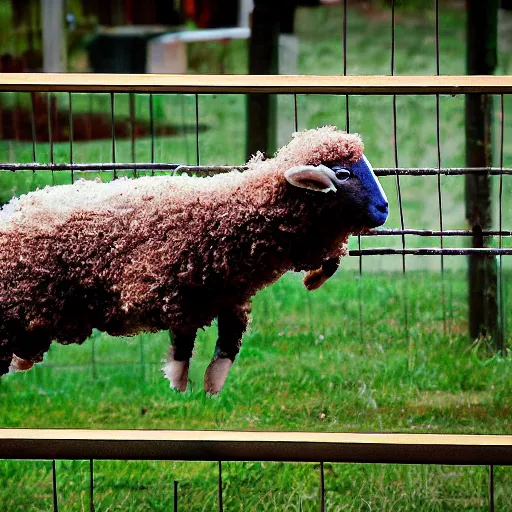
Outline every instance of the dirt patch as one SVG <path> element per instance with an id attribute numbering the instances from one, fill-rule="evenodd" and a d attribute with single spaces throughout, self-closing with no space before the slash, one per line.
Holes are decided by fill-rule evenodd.
<path id="1" fill-rule="evenodd" d="M 473 407 L 492 403 L 492 393 L 487 391 L 478 393 L 474 392 L 470 392 L 450 393 L 437 390 L 438 391 L 428 391 L 421 394 L 419 398 L 410 404 L 412 407 L 421 408 L 421 407 L 441 409 L 450 409 L 460 407 Z"/>
<path id="2" fill-rule="evenodd" d="M 11 108 L 0 108 L 0 139 L 27 141 L 33 141 L 33 130 L 36 142 L 48 142 L 50 132 L 52 142 L 66 142 L 70 140 L 71 132 L 70 128 L 69 111 L 58 109 L 56 98 L 51 98 L 49 106 L 45 95 L 34 94 L 34 109 L 22 106 Z M 73 129 L 73 141 L 86 141 L 102 139 L 112 139 L 112 124 L 110 112 L 104 113 L 91 112 L 89 113 L 73 113 L 72 119 Z M 149 122 L 136 119 L 132 121 L 127 117 L 117 117 L 114 121 L 114 134 L 116 138 L 142 137 L 147 137 L 151 135 L 151 127 Z M 154 130 L 154 136 L 172 136 L 196 132 L 196 124 L 182 125 L 159 124 Z M 203 132 L 208 128 L 205 124 L 199 124 L 199 131 Z M 49 128 L 49 115 L 51 115 L 51 132 Z"/>

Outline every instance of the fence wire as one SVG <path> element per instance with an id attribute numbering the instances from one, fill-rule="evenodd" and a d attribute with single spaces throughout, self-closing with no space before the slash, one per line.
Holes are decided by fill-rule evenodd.
<path id="1" fill-rule="evenodd" d="M 496 498 L 495 467 L 494 463 L 487 466 L 488 470 L 487 505 L 489 512 L 494 512 Z M 318 464 L 319 470 L 318 509 L 321 512 L 327 511 L 326 502 L 325 465 L 323 461 Z M 90 459 L 89 464 L 89 483 L 88 490 L 89 512 L 93 512 L 97 511 L 95 495 L 94 459 Z M 57 485 L 58 475 L 56 460 L 52 460 L 51 466 L 52 480 L 52 508 L 53 512 L 59 512 L 59 490 Z M 217 511 L 222 512 L 225 510 L 224 505 L 224 488 L 222 470 L 222 461 L 218 461 L 218 473 L 217 480 L 218 484 L 217 495 Z M 173 480 L 172 500 L 173 502 L 173 512 L 178 512 L 179 508 L 179 480 Z"/>
<path id="2" fill-rule="evenodd" d="M 512 175 L 512 168 L 504 166 L 505 96 L 501 94 L 500 114 L 499 165 L 487 168 L 471 167 L 447 167 L 442 165 L 440 118 L 441 110 L 439 93 L 434 94 L 435 104 L 435 142 L 437 167 L 400 167 L 397 128 L 399 114 L 397 106 L 397 94 L 391 93 L 391 125 L 394 167 L 375 167 L 375 174 L 380 177 L 394 177 L 400 228 L 372 229 L 357 235 L 357 248 L 350 249 L 349 256 L 358 257 L 359 285 L 359 329 L 361 344 L 364 339 L 364 298 L 363 294 L 364 258 L 372 256 L 396 256 L 402 260 L 402 285 L 403 319 L 405 338 L 409 339 L 409 308 L 406 258 L 413 256 L 440 256 L 441 286 L 441 307 L 444 335 L 448 332 L 448 316 L 453 324 L 451 282 L 446 291 L 445 268 L 445 257 L 481 255 L 491 258 L 497 257 L 498 267 L 498 288 L 501 326 L 505 323 L 504 305 L 503 256 L 512 255 L 512 248 L 504 246 L 504 241 L 512 237 L 512 230 L 503 229 L 503 177 Z M 50 171 L 54 185 L 56 175 L 62 172 L 70 173 L 72 183 L 76 180 L 78 174 L 85 175 L 111 171 L 115 180 L 128 171 L 134 177 L 161 172 L 179 174 L 184 173 L 206 176 L 238 170 L 242 172 L 247 168 L 243 165 L 201 165 L 200 122 L 200 108 L 201 94 L 194 94 L 195 163 L 187 162 L 172 163 L 157 161 L 156 152 L 157 133 L 155 119 L 154 94 L 148 94 L 149 136 L 149 162 L 137 161 L 136 145 L 139 139 L 136 127 L 136 93 L 109 93 L 110 141 L 110 162 L 85 163 L 77 161 L 75 146 L 75 105 L 74 98 L 77 93 L 68 91 L 68 105 L 69 161 L 55 158 L 55 133 L 58 128 L 57 117 L 57 96 L 50 92 L 46 93 L 49 155 L 49 163 L 38 163 L 38 152 L 35 93 L 30 91 L 31 162 L 0 162 L 0 171 L 9 172 L 31 171 L 35 174 Z M 498 229 L 486 229 L 476 232 L 472 229 L 447 229 L 444 222 L 442 180 L 443 176 L 478 176 L 482 175 L 499 177 L 498 208 Z M 401 177 L 422 177 L 435 176 L 437 184 L 438 229 L 413 228 L 406 225 L 401 181 Z M 118 145 L 116 129 L 116 96 L 125 94 L 129 98 L 129 119 L 130 162 L 120 162 L 118 156 Z M 446 238 L 472 239 L 476 236 L 497 239 L 497 247 L 446 247 Z M 424 240 L 439 240 L 439 247 L 426 247 L 408 246 L 409 236 Z M 344 18 L 342 32 L 343 58 L 343 74 L 347 75 L 347 24 Z M 299 116 L 298 93 L 293 93 L 293 127 L 296 132 L 299 128 Z M 345 129 L 350 132 L 351 116 L 350 94 L 345 94 Z M 400 241 L 400 248 L 367 243 L 379 240 L 383 235 L 388 240 L 395 238 Z M 139 352 L 139 364 L 143 369 L 146 365 L 144 344 L 141 338 Z M 97 375 L 97 359 L 94 339 L 92 345 L 92 358 L 93 374 Z M 307 295 L 307 315 L 312 323 L 311 298 Z M 500 350 L 505 354 L 505 338 L 501 330 Z M 436 38 L 436 68 L 439 73 L 439 48 Z M 436 2 L 436 34 L 438 34 L 438 7 Z M 393 55 L 396 44 L 394 28 L 392 34 Z M 393 57 L 390 72 L 395 73 Z M 88 136 L 92 143 L 92 132 Z M 93 101 L 88 103 L 92 110 Z"/>
<path id="3" fill-rule="evenodd" d="M 397 106 L 398 94 L 390 94 L 392 101 L 392 138 L 394 167 L 375 167 L 375 174 L 380 177 L 394 177 L 400 227 L 372 229 L 357 236 L 357 248 L 350 249 L 349 256 L 357 257 L 360 281 L 359 288 L 359 323 L 360 341 L 364 341 L 364 298 L 363 294 L 364 258 L 372 256 L 395 256 L 401 258 L 403 279 L 402 283 L 403 319 L 405 338 L 409 339 L 409 322 L 406 257 L 415 256 L 440 256 L 441 284 L 441 306 L 444 335 L 448 332 L 447 318 L 453 321 L 452 297 L 450 285 L 446 291 L 445 268 L 445 258 L 449 256 L 461 256 L 480 255 L 498 259 L 498 290 L 500 302 L 500 323 L 504 326 L 505 319 L 503 301 L 504 290 L 503 279 L 503 256 L 512 255 L 512 249 L 503 245 L 504 240 L 512 238 L 512 231 L 503 229 L 503 177 L 512 175 L 512 168 L 504 165 L 505 96 L 501 93 L 499 153 L 499 166 L 486 168 L 472 167 L 447 167 L 442 165 L 440 117 L 440 94 L 434 94 L 435 104 L 435 142 L 437 167 L 400 167 L 397 128 L 399 114 Z M 0 162 L 0 171 L 9 172 L 32 171 L 32 174 L 50 172 L 54 185 L 56 175 L 61 172 L 71 173 L 71 182 L 75 181 L 78 174 L 86 175 L 101 172 L 112 172 L 115 180 L 128 171 L 134 177 L 161 172 L 179 174 L 184 173 L 206 176 L 238 170 L 245 171 L 245 165 L 201 165 L 200 148 L 200 94 L 194 94 L 195 163 L 187 162 L 172 163 L 157 161 L 156 154 L 157 136 L 153 93 L 148 95 L 149 135 L 149 162 L 136 161 L 136 146 L 139 138 L 136 128 L 136 93 L 128 93 L 129 105 L 129 118 L 130 162 L 118 162 L 116 123 L 116 97 L 125 93 L 109 92 L 110 136 L 110 162 L 85 163 L 77 161 L 74 135 L 75 111 L 74 92 L 68 91 L 68 105 L 69 162 L 55 159 L 55 132 L 57 128 L 57 96 L 50 92 L 46 93 L 49 155 L 49 163 L 38 163 L 38 152 L 35 92 L 30 93 L 32 162 Z M 444 223 L 442 181 L 442 176 L 481 176 L 499 176 L 498 211 L 498 229 L 485 229 L 477 233 L 471 229 L 447 229 Z M 437 180 L 438 229 L 422 229 L 407 226 L 404 210 L 401 178 L 432 176 Z M 476 236 L 497 238 L 497 247 L 446 247 L 445 240 L 454 237 L 471 239 Z M 422 240 L 439 239 L 439 247 L 426 247 L 408 246 L 408 237 L 417 237 Z M 400 247 L 373 246 L 362 240 L 379 240 L 383 235 L 388 240 L 396 237 L 400 242 Z M 347 24 L 344 18 L 342 32 L 343 56 L 343 74 L 347 75 Z M 296 92 L 293 97 L 293 127 L 296 132 L 299 128 L 299 96 Z M 350 94 L 345 94 L 345 129 L 350 132 Z M 141 338 L 139 352 L 139 363 L 143 369 L 146 363 L 144 345 Z M 96 349 L 92 341 L 92 356 L 93 374 L 97 375 Z M 312 318 L 311 299 L 308 294 L 307 301 L 308 318 Z M 439 73 L 439 50 L 436 38 L 436 68 Z M 501 351 L 505 354 L 505 340 L 502 332 L 500 341 Z M 392 34 L 393 55 L 396 44 L 394 28 Z M 390 72 L 395 73 L 393 57 Z M 436 35 L 438 11 L 436 7 Z"/>

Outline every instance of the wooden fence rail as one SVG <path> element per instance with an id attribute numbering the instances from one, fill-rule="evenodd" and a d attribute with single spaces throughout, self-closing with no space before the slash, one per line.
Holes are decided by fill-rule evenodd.
<path id="1" fill-rule="evenodd" d="M 385 434 L 359 433 L 262 432 L 218 431 L 105 430 L 28 429 L 0 429 L 0 459 L 37 459 L 41 460 L 76 459 L 232 461 L 344 462 L 473 465 L 512 465 L 512 436 L 506 435 Z"/>
<path id="2" fill-rule="evenodd" d="M 505 94 L 512 93 L 512 76 L 456 76 L 452 75 L 438 76 L 337 76 L 319 75 L 315 76 L 297 75 L 184 75 L 132 74 L 16 73 L 0 73 L 0 92 L 84 92 L 195 93 L 217 94 L 230 93 L 345 94 L 365 95 L 372 94 L 398 95 L 437 94 L 466 94 L 471 93 L 494 94 Z"/>

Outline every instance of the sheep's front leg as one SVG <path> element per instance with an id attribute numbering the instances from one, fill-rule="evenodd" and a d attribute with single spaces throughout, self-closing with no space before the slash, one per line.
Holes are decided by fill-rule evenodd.
<path id="1" fill-rule="evenodd" d="M 307 273 L 304 279 L 304 284 L 306 288 L 310 291 L 317 289 L 320 287 L 335 273 L 339 266 L 340 262 L 340 258 L 331 258 L 324 261 L 319 269 L 312 271 Z"/>
<path id="2" fill-rule="evenodd" d="M 225 382 L 230 369 L 240 349 L 242 341 L 242 337 L 246 329 L 251 308 L 250 302 L 237 306 L 229 310 L 224 310 L 218 316 L 218 339 L 213 358 L 208 367 L 205 374 L 204 383 L 205 391 L 210 394 L 214 395 L 220 392 Z"/>
<path id="3" fill-rule="evenodd" d="M 163 369 L 164 375 L 170 382 L 171 388 L 184 392 L 186 391 L 188 383 L 188 379 L 189 363 L 192 356 L 196 332 L 175 332 L 171 331 L 171 345 L 167 363 Z"/>

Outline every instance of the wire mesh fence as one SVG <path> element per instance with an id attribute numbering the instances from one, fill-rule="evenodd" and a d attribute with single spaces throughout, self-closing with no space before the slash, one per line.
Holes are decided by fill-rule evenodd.
<path id="1" fill-rule="evenodd" d="M 510 467 L 480 466 L 432 466 L 325 463 L 262 463 L 222 462 L 222 499 L 220 496 L 218 462 L 118 461 L 94 461 L 91 468 L 91 461 L 63 461 L 55 460 L 55 493 L 53 489 L 52 461 L 29 462 L 23 461 L 12 461 L 11 465 L 20 468 L 32 464 L 41 473 L 48 472 L 50 478 L 39 479 L 39 490 L 28 488 L 24 500 L 45 510 L 66 510 L 80 504 L 82 510 L 102 510 L 108 507 L 121 510 L 147 507 L 153 510 L 228 510 L 242 503 L 250 510 L 287 508 L 291 510 L 332 510 L 344 503 L 340 496 L 350 493 L 362 504 L 366 503 L 385 508 L 390 503 L 382 486 L 383 475 L 407 481 L 401 492 L 409 492 L 408 498 L 403 495 L 392 502 L 397 510 L 409 510 L 411 502 L 420 504 L 431 498 L 425 488 L 434 487 L 435 496 L 430 505 L 459 508 L 467 504 L 480 510 L 507 510 L 510 499 L 507 495 L 510 478 Z M 261 477 L 272 468 L 293 479 L 295 485 L 291 487 L 284 486 L 279 482 L 267 482 Z M 193 486 L 199 482 L 182 477 L 191 466 L 200 467 L 207 476 L 203 476 L 203 485 L 208 491 L 200 491 Z M 454 498 L 448 497 L 446 491 L 455 478 L 464 483 L 478 482 L 466 487 L 466 492 Z M 130 490 L 120 489 L 120 482 L 113 477 L 121 473 Z M 324 487 L 322 496 L 321 471 L 324 467 Z M 347 478 L 349 471 L 357 474 L 356 478 Z M 492 477 L 495 486 L 488 487 Z"/>
<path id="2" fill-rule="evenodd" d="M 358 111 L 365 109 L 377 116 L 385 110 L 380 103 L 390 101 L 387 118 L 390 140 L 382 141 L 364 133 L 367 152 L 372 160 L 372 149 L 395 165 L 375 168 L 390 196 L 394 198 L 390 222 L 393 227 L 370 230 L 358 236 L 350 247 L 349 255 L 357 259 L 357 270 L 362 277 L 364 270 L 400 268 L 403 274 L 423 266 L 411 260 L 411 256 L 439 257 L 438 263 L 428 263 L 427 268 L 438 268 L 441 276 L 441 307 L 444 333 L 446 334 L 450 299 L 445 282 L 446 258 L 453 256 L 475 256 L 497 261 L 501 320 L 504 325 L 504 257 L 512 254 L 511 233 L 503 219 L 510 207 L 505 191 L 512 168 L 506 167 L 507 94 L 497 95 L 497 165 L 486 168 L 455 166 L 442 166 L 443 138 L 454 126 L 442 130 L 442 105 L 456 102 L 460 106 L 459 98 L 440 94 L 436 91 L 447 84 L 443 80 L 422 88 L 422 95 L 401 94 L 402 77 L 396 77 L 394 82 L 386 81 L 386 92 L 377 96 L 343 95 L 343 83 L 334 86 L 338 94 L 313 95 L 315 109 L 319 100 L 345 98 L 344 128 L 364 132 L 364 123 Z M 240 107 L 244 95 L 230 93 L 246 86 L 245 77 L 233 78 L 231 85 L 223 83 L 224 96 L 203 95 L 199 84 L 196 94 L 178 95 L 171 92 L 163 94 L 121 93 L 75 93 L 66 77 L 60 77 L 59 92 L 37 92 L 37 83 L 30 86 L 34 91 L 17 93 L 18 101 L 29 105 L 30 128 L 24 141 L 15 135 L 21 130 L 13 128 L 14 139 L 6 141 L 10 161 L 0 164 L 3 179 L 13 186 L 4 191 L 4 201 L 13 195 L 49 184 L 72 183 L 79 178 L 105 180 L 146 175 L 191 173 L 205 176 L 237 169 L 243 172 L 244 118 L 235 123 L 238 132 L 234 137 L 238 163 L 234 163 L 231 147 L 219 150 L 216 130 L 230 129 L 228 123 L 214 120 L 214 127 L 202 132 L 201 121 L 212 119 L 212 111 L 233 101 Z M 436 138 L 429 159 L 438 163 L 432 166 L 399 166 L 400 144 L 411 144 L 409 134 L 401 134 L 399 109 L 406 116 L 407 106 L 416 101 L 429 106 L 435 117 L 427 126 Z M 466 221 L 459 205 L 454 204 L 454 194 L 459 196 L 464 187 L 462 180 L 468 176 L 488 176 L 498 180 L 495 193 L 496 226 L 463 228 Z M 311 96 L 295 92 L 284 95 L 295 130 L 310 127 Z M 97 111 L 105 113 L 102 141 L 87 138 L 77 141 L 79 115 L 84 117 L 93 128 Z M 182 118 L 181 134 L 170 134 L 164 123 L 185 104 L 187 113 Z M 46 95 L 47 126 L 36 123 L 35 94 Z M 403 283 L 403 325 L 406 337 L 409 324 L 407 278 Z M 486 92 L 486 85 L 479 85 L 479 79 L 469 80 L 466 76 L 465 86 Z M 293 81 L 272 85 L 272 92 L 293 88 Z M 124 81 L 111 77 L 101 87 L 118 87 Z M 459 210 L 459 217 L 455 220 L 453 213 L 446 214 L 447 203 Z M 414 211 L 421 201 L 425 202 L 419 219 Z M 504 353 L 506 336 L 502 334 L 498 347 Z M 144 362 L 144 349 L 141 341 L 139 362 Z M 365 80 L 353 81 L 363 92 Z M 468 241 L 480 240 L 480 246 L 468 246 Z M 144 112 L 144 121 L 136 120 L 137 112 Z M 445 179 L 460 180 L 454 187 L 454 180 L 446 188 Z M 91 111 L 91 96 L 99 105 Z M 372 262 L 370 257 L 380 257 L 380 265 Z M 365 298 L 360 294 L 361 314 Z M 398 258 L 390 264 L 386 256 Z M 448 117 L 454 114 L 453 107 L 449 107 Z M 176 81 L 181 88 L 187 80 Z M 449 134 L 452 144 L 455 137 L 453 132 Z M 362 314 L 360 332 L 363 338 Z M 375 137 L 383 137 L 373 129 Z M 404 205 L 404 193 L 409 204 Z M 458 132 L 459 144 L 463 134 Z M 28 87 L 21 79 L 20 86 Z M 141 153 L 145 161 L 138 161 Z M 87 83 L 80 86 L 86 91 Z M 67 114 L 59 117 L 59 111 Z"/>

